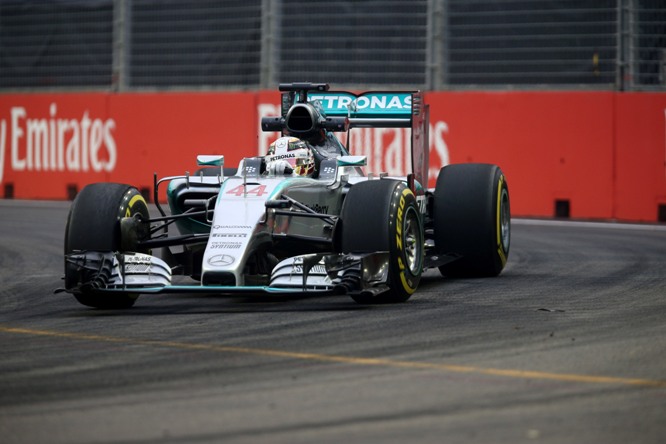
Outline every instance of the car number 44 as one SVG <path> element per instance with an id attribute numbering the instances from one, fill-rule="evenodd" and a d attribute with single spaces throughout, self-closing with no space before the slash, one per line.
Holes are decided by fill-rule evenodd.
<path id="1" fill-rule="evenodd" d="M 267 193 L 266 189 L 266 185 L 260 185 L 252 187 L 245 185 L 240 185 L 226 192 L 226 194 L 234 195 L 238 197 L 245 195 L 254 195 L 260 197 Z"/>

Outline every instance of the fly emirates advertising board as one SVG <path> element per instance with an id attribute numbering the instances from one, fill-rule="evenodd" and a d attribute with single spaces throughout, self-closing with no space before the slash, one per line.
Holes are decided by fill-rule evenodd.
<path id="1" fill-rule="evenodd" d="M 430 106 L 429 152 L 429 187 L 434 187 L 439 168 L 450 163 L 481 162 L 498 164 L 505 171 L 511 190 L 513 215 L 552 217 L 555 202 L 568 201 L 573 218 L 655 221 L 666 204 L 666 93 L 577 92 L 427 92 L 424 99 Z M 275 91 L 254 92 L 178 93 L 120 93 L 2 94 L 0 102 L 0 197 L 23 199 L 67 199 L 88 183 L 105 181 L 126 183 L 151 193 L 154 173 L 161 177 L 195 173 L 197 154 L 224 154 L 226 167 L 235 167 L 243 157 L 262 155 L 278 134 L 261 132 L 260 117 L 280 115 L 280 94 Z M 367 172 L 404 176 L 411 170 L 410 136 L 408 128 L 356 129 L 340 137 L 353 154 L 368 156 Z M 406 96 L 389 102 L 370 95 L 352 106 L 381 114 L 401 111 L 410 106 Z M 324 106 L 350 106 L 350 99 L 343 95 L 336 98 L 324 97 Z"/>

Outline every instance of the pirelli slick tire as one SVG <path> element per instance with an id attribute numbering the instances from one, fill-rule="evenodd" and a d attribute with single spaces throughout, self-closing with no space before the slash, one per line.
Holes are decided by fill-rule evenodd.
<path id="1" fill-rule="evenodd" d="M 150 219 L 147 204 L 137 189 L 128 185 L 112 183 L 96 183 L 85 186 L 74 200 L 68 216 L 65 235 L 65 255 L 78 251 L 116 252 L 121 250 L 121 235 L 120 220 L 124 217 L 129 217 L 139 214 L 146 220 Z M 97 308 L 112 309 L 132 307 L 139 295 L 131 293 L 108 293 L 104 294 L 91 290 L 82 289 L 78 284 L 86 280 L 87 276 L 80 274 L 86 272 L 69 265 L 65 262 L 65 288 L 75 289 L 74 296 L 81 304 Z"/>
<path id="2" fill-rule="evenodd" d="M 382 179 L 358 183 L 351 188 L 344 200 L 340 216 L 342 227 L 341 250 L 346 253 L 366 253 L 384 251 L 389 251 L 388 285 L 391 290 L 376 295 L 356 294 L 352 296 L 356 302 L 364 304 L 395 303 L 407 301 L 417 288 L 421 277 L 424 258 L 424 239 L 422 222 L 414 194 L 402 181 Z"/>
<path id="3" fill-rule="evenodd" d="M 460 259 L 439 267 L 441 273 L 446 276 L 459 277 L 489 277 L 499 275 L 506 265 L 510 247 L 510 206 L 508 184 L 499 166 L 487 164 L 457 164 L 445 166 L 441 169 L 437 180 L 433 205 L 435 248 L 442 254 L 460 255 Z"/>

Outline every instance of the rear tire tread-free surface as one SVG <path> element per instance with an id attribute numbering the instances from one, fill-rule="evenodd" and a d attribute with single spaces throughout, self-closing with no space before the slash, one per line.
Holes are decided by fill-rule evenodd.
<path id="1" fill-rule="evenodd" d="M 460 259 L 439 267 L 441 273 L 446 276 L 457 277 L 490 277 L 499 275 L 505 266 L 508 258 L 510 245 L 510 207 L 508 186 L 504 175 L 498 166 L 487 164 L 457 164 L 445 166 L 441 169 L 437 181 L 434 199 L 435 246 L 440 253 L 460 255 Z"/>

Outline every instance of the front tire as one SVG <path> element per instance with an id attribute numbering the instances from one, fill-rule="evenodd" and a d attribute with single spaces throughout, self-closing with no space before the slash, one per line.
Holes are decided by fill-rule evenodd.
<path id="1" fill-rule="evenodd" d="M 147 203 L 137 189 L 128 185 L 112 183 L 96 183 L 85 186 L 74 200 L 69 213 L 66 227 L 64 251 L 66 255 L 79 251 L 116 252 L 121 251 L 121 240 L 120 219 L 140 215 L 146 222 L 149 218 Z M 133 293 L 120 293 L 106 294 L 89 289 L 82 288 L 78 284 L 87 280 L 86 270 L 81 270 L 65 262 L 65 287 L 73 292 L 74 296 L 81 304 L 97 308 L 110 309 L 128 308 L 134 305 L 138 295 Z"/>
<path id="2" fill-rule="evenodd" d="M 439 267 L 441 273 L 446 276 L 461 277 L 489 277 L 499 275 L 504 268 L 508 259 L 510 244 L 510 207 L 508 186 L 504 175 L 498 166 L 487 164 L 458 164 L 446 166 L 439 171 L 434 198 L 434 229 L 435 245 L 439 253 L 458 255 L 459 259 Z"/>
<path id="3" fill-rule="evenodd" d="M 395 303 L 407 301 L 417 288 L 421 277 L 424 254 L 424 241 L 422 224 L 419 211 L 414 194 L 403 182 L 385 179 L 357 183 L 352 187 L 345 198 L 340 215 L 342 226 L 341 250 L 346 253 L 368 253 L 380 251 L 389 251 L 388 285 L 391 290 L 374 296 L 355 294 L 351 296 L 356 302 L 364 304 L 377 303 Z"/>

